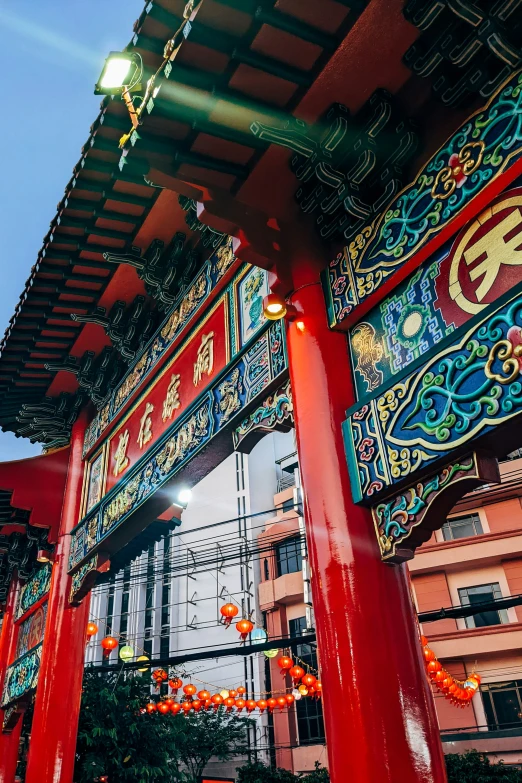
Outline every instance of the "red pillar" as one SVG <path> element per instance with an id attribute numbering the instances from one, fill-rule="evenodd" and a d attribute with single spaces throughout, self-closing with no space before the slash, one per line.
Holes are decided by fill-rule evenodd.
<path id="1" fill-rule="evenodd" d="M 346 335 L 329 331 L 323 294 L 319 282 L 319 268 L 309 236 L 299 233 L 291 239 L 297 244 L 287 250 L 291 265 L 294 293 L 291 300 L 302 313 L 303 332 L 293 322 L 288 329 L 288 347 L 300 467 L 305 497 L 306 520 L 314 605 L 324 691 L 325 724 L 332 783 L 445 783 L 445 767 L 432 697 L 422 661 L 418 627 L 404 567 L 393 567 L 381 563 L 370 513 L 352 502 L 341 428 L 346 408 L 354 401 Z"/>
<path id="2" fill-rule="evenodd" d="M 88 621 L 89 601 L 88 596 L 78 608 L 71 608 L 68 602 L 70 587 L 70 579 L 67 574 L 70 545 L 70 530 L 77 524 L 80 505 L 83 472 L 82 465 L 82 449 L 87 417 L 83 413 L 72 428 L 69 465 L 58 539 L 51 583 L 41 665 L 36 696 L 25 783 L 71 783 L 73 776 L 77 731 L 84 663 L 86 625 Z"/>
<path id="3" fill-rule="evenodd" d="M 16 629 L 14 623 L 14 617 L 19 589 L 18 579 L 14 577 L 10 587 L 0 635 L 0 695 L 3 691 L 7 667 L 14 660 L 16 644 Z M 22 725 L 22 717 L 10 733 L 1 733 L 1 728 L 3 724 L 4 710 L 0 711 L 0 783 L 13 783 L 15 776 L 18 757 L 19 744 Z"/>

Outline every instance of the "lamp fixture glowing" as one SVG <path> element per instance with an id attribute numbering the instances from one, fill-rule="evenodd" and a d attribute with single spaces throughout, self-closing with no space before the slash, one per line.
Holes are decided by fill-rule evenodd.
<path id="1" fill-rule="evenodd" d="M 52 555 L 51 551 L 43 549 L 41 549 L 37 551 L 37 557 L 36 555 L 37 562 L 42 563 L 48 563 L 52 560 Z"/>
<path id="2" fill-rule="evenodd" d="M 142 655 L 137 658 L 137 661 L 141 663 L 142 662 L 146 663 L 150 661 L 150 658 L 146 655 Z M 146 672 L 151 667 L 146 665 L 143 667 L 141 667 L 137 670 L 140 672 Z"/>
<path id="3" fill-rule="evenodd" d="M 178 503 L 186 507 L 192 496 L 192 491 L 187 488 L 183 488 L 178 492 L 177 499 Z"/>
<path id="4" fill-rule="evenodd" d="M 110 52 L 105 62 L 101 75 L 95 87 L 95 94 L 108 95 L 115 95 L 120 94 L 125 91 L 129 91 L 139 89 L 142 72 L 142 63 L 140 55 L 134 52 Z"/>
<path id="5" fill-rule="evenodd" d="M 285 300 L 277 294 L 272 293 L 264 297 L 263 302 L 263 311 L 266 318 L 270 320 L 278 320 L 284 318 L 287 312 L 287 304 Z"/>

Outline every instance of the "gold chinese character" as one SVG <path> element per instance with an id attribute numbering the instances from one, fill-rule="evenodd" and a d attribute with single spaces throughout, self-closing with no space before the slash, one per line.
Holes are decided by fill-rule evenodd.
<path id="1" fill-rule="evenodd" d="M 211 375 L 213 368 L 213 362 L 214 358 L 213 345 L 214 332 L 211 332 L 207 335 L 202 336 L 201 344 L 198 350 L 196 363 L 194 365 L 194 373 L 193 380 L 194 386 L 197 386 L 201 380 L 204 373 Z"/>
<path id="2" fill-rule="evenodd" d="M 173 374 L 169 385 L 163 405 L 162 419 L 165 421 L 171 418 L 175 410 L 179 408 L 181 404 L 179 394 L 180 378 L 180 374 Z"/>
<path id="3" fill-rule="evenodd" d="M 114 456 L 114 463 L 113 475 L 117 476 L 129 465 L 129 460 L 126 453 L 129 439 L 129 432 L 127 429 L 124 433 L 120 434 L 118 446 Z"/>
<path id="4" fill-rule="evenodd" d="M 461 243 L 454 256 L 450 272 L 449 283 L 449 290 L 451 298 L 465 311 L 473 314 L 479 312 L 485 306 L 480 304 L 488 294 L 493 286 L 501 270 L 502 265 L 515 266 L 522 266 L 522 238 L 520 232 L 522 225 L 520 213 L 518 209 L 512 212 L 471 246 L 462 253 L 466 264 L 469 268 L 475 261 L 480 262 L 468 271 L 471 282 L 483 278 L 474 293 L 479 304 L 468 301 L 464 295 L 459 278 L 459 266 L 461 258 L 461 249 L 463 244 L 469 244 L 471 237 L 481 226 L 484 221 L 479 216 L 465 236 L 465 241 Z M 495 214 L 495 207 L 485 213 L 488 219 Z M 515 228 L 519 230 L 513 235 Z"/>
<path id="5" fill-rule="evenodd" d="M 140 429 L 137 441 L 141 449 L 142 447 L 152 439 L 153 435 L 152 430 L 152 423 L 151 414 L 155 406 L 147 402 L 146 404 L 144 413 L 140 421 Z"/>

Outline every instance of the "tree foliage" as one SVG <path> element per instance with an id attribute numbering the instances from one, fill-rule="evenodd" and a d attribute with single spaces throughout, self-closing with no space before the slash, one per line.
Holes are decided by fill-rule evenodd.
<path id="1" fill-rule="evenodd" d="M 84 678 L 77 745 L 75 779 L 79 783 L 90 783 L 99 776 L 108 775 L 111 783 L 131 781 L 148 781 L 153 782 L 172 779 L 169 764 L 171 740 L 169 726 L 162 716 L 141 715 L 141 710 L 148 699 L 150 688 L 150 676 L 119 677 L 87 671 Z"/>
<path id="2" fill-rule="evenodd" d="M 522 783 L 522 770 L 513 768 L 500 762 L 492 763 L 488 757 L 472 749 L 464 754 L 450 754 L 446 756 L 446 764 L 448 776 L 448 783 Z"/>
<path id="3" fill-rule="evenodd" d="M 254 724 L 253 720 L 241 717 L 236 714 L 227 714 L 222 707 L 217 711 L 207 711 L 196 714 L 191 713 L 183 720 L 175 721 L 177 731 L 175 741 L 175 753 L 180 769 L 185 768 L 185 778 L 192 783 L 197 783 L 205 767 L 212 757 L 224 762 L 238 756 L 244 755 L 248 752 L 247 733 L 247 727 Z"/>
<path id="4" fill-rule="evenodd" d="M 222 707 L 216 712 L 182 715 L 142 714 L 143 705 L 150 699 L 150 674 L 144 675 L 131 674 L 123 676 L 101 674 L 94 671 L 85 673 L 77 744 L 76 783 L 90 783 L 99 776 L 107 775 L 111 783 L 160 783 L 164 781 L 197 782 L 210 758 L 215 757 L 222 761 L 244 754 L 247 749 L 247 728 L 253 721 L 236 715 L 227 715 Z"/>

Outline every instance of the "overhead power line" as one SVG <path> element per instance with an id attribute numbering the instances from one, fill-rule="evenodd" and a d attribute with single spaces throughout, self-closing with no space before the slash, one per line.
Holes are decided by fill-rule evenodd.
<path id="1" fill-rule="evenodd" d="M 310 644 L 316 642 L 316 632 L 312 632 L 296 637 L 284 637 L 271 639 L 263 643 L 211 649 L 195 652 L 188 652 L 173 656 L 156 658 L 149 661 L 146 667 L 159 667 L 178 666 L 186 662 L 233 656 L 245 656 L 262 652 L 266 650 L 286 648 L 292 649 L 303 644 Z M 144 662 L 134 662 L 97 665 L 93 665 L 96 671 L 103 672 L 114 672 L 123 668 L 129 671 L 144 668 Z"/>

